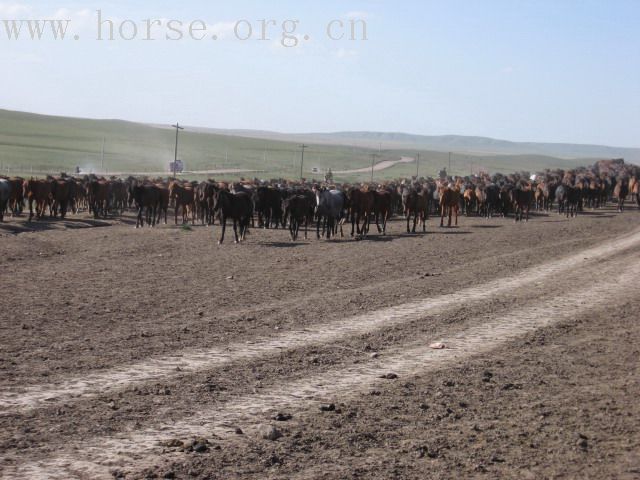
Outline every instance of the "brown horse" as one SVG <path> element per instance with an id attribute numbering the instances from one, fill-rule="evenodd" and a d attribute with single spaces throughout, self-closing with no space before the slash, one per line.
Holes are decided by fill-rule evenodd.
<path id="1" fill-rule="evenodd" d="M 442 186 L 439 188 L 440 196 L 440 210 L 441 220 L 440 227 L 444 227 L 444 218 L 448 213 L 448 226 L 450 229 L 452 222 L 452 216 L 455 212 L 455 226 L 458 226 L 458 220 L 460 196 L 460 191 L 451 185 L 447 186 Z"/>
<path id="2" fill-rule="evenodd" d="M 193 185 L 189 184 L 182 185 L 178 182 L 174 180 L 169 185 L 169 198 L 175 201 L 174 214 L 174 224 L 178 225 L 178 210 L 182 208 L 182 223 L 184 224 L 188 223 L 189 213 L 191 216 L 192 224 L 195 225 L 196 211 L 196 202 L 195 191 Z"/>
<path id="3" fill-rule="evenodd" d="M 36 218 L 39 219 L 43 217 L 47 206 L 51 205 L 51 182 L 44 180 L 36 180 L 32 178 L 32 179 L 24 181 L 23 188 L 24 197 L 28 200 L 29 209 L 30 213 L 29 217 L 29 221 L 32 221 L 34 214 L 33 205 L 34 201 L 36 205 Z"/>

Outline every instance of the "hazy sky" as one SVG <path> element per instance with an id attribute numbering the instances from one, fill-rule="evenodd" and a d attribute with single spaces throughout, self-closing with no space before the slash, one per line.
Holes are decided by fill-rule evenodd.
<path id="1" fill-rule="evenodd" d="M 65 41 L 54 40 L 45 29 L 46 40 L 29 40 L 25 25 L 20 40 L 8 40 L 4 24 L 0 20 L 0 61 L 2 65 L 0 108 L 64 115 L 165 123 L 176 122 L 210 127 L 260 129 L 295 132 L 357 130 L 401 131 L 410 133 L 482 135 L 512 140 L 610 144 L 618 146 L 640 146 L 640 1 L 516 1 L 355 1 L 169 1 L 9 2 L 0 0 L 0 19 L 72 19 Z M 139 31 L 136 40 L 97 41 L 97 9 L 117 27 L 126 19 L 135 20 Z M 206 40 L 165 41 L 167 20 L 183 20 L 185 38 L 191 20 L 207 21 Z M 283 20 L 298 19 L 299 47 L 285 48 L 280 44 Z M 350 19 L 364 19 L 367 24 L 368 41 L 347 40 Z M 243 42 L 235 38 L 234 24 L 243 18 L 252 22 L 254 38 Z M 325 29 L 333 19 L 343 22 L 347 34 L 343 40 L 329 40 Z M 155 41 L 142 40 L 146 33 L 145 19 L 159 19 L 164 25 L 151 31 Z M 276 19 L 278 26 L 270 27 L 269 40 L 260 41 L 261 19 Z M 123 32 L 130 36 L 133 29 L 129 23 Z M 338 37 L 337 21 L 331 33 Z"/>

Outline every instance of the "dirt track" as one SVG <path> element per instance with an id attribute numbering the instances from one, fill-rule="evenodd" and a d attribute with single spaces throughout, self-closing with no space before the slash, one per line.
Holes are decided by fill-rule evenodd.
<path id="1" fill-rule="evenodd" d="M 522 226 L 506 220 L 461 219 L 460 229 L 435 229 L 432 219 L 427 235 L 403 236 L 401 222 L 393 222 L 390 235 L 363 241 L 289 241 L 283 231 L 252 231 L 247 244 L 216 246 L 210 228 L 134 230 L 130 219 L 102 222 L 80 219 L 27 226 L 20 219 L 1 225 L 0 358 L 0 476 L 6 478 L 160 477 L 171 472 L 178 478 L 454 478 L 474 476 L 628 478 L 640 478 L 639 342 L 637 278 L 640 241 L 637 210 L 620 215 L 606 209 L 569 220 L 554 215 L 537 217 Z M 187 453 L 158 443 L 189 440 L 195 436 L 209 439 L 203 453 Z M 274 425 L 284 434 L 278 441 L 262 440 L 259 426 Z M 427 348 L 437 340 L 451 347 L 441 351 Z M 335 403 L 336 411 L 320 412 L 322 403 Z M 293 416 L 289 421 L 272 420 L 278 412 Z M 399 375 L 396 379 L 377 378 L 387 373 Z"/>

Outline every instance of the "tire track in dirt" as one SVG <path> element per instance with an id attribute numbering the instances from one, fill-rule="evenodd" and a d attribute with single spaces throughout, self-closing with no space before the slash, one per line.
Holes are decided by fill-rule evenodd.
<path id="1" fill-rule="evenodd" d="M 54 404 L 61 401 L 77 400 L 143 383 L 214 368 L 233 362 L 254 360 L 258 358 L 314 344 L 327 344 L 348 337 L 416 320 L 427 314 L 441 313 L 447 309 L 483 301 L 514 289 L 537 284 L 569 269 L 583 269 L 596 260 L 601 260 L 640 244 L 640 231 L 635 231 L 627 236 L 590 248 L 556 261 L 527 269 L 512 277 L 493 281 L 436 298 L 411 302 L 339 321 L 323 323 L 309 328 L 288 331 L 274 338 L 230 344 L 223 348 L 189 351 L 110 369 L 104 372 L 69 379 L 61 382 L 6 390 L 0 394 L 0 416 L 15 411 L 26 411 Z"/>
<path id="2" fill-rule="evenodd" d="M 478 319 L 478 324 L 439 339 L 420 338 L 408 345 L 398 345 L 388 351 L 383 358 L 373 359 L 366 363 L 335 368 L 323 373 L 283 383 L 262 393 L 243 396 L 210 410 L 172 423 L 109 437 L 89 439 L 78 445 L 66 445 L 63 452 L 57 456 L 23 463 L 13 458 L 14 465 L 6 468 L 2 478 L 45 478 L 58 479 L 81 478 L 111 478 L 110 470 L 114 468 L 127 471 L 151 467 L 162 459 L 179 461 L 184 458 L 183 454 L 163 453 L 161 443 L 168 440 L 201 437 L 229 438 L 234 436 L 234 427 L 240 425 L 252 436 L 273 410 L 285 410 L 301 416 L 310 410 L 310 404 L 334 399 L 338 396 L 346 398 L 382 382 L 381 376 L 391 372 L 402 377 L 408 377 L 461 362 L 471 357 L 491 350 L 529 332 L 606 307 L 611 302 L 622 301 L 633 289 L 640 261 L 629 261 L 628 257 L 609 262 L 605 269 L 601 264 L 581 273 L 587 275 L 589 285 L 577 291 L 572 291 L 573 279 L 564 287 L 570 292 L 545 299 L 545 305 L 518 307 L 504 315 Z M 433 350 L 427 345 L 435 339 L 449 346 L 443 350 Z"/>

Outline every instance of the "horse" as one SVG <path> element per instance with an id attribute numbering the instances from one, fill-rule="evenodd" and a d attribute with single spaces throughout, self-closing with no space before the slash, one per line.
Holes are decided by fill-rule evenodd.
<path id="1" fill-rule="evenodd" d="M 51 201 L 51 183 L 45 180 L 36 180 L 32 179 L 23 181 L 23 196 L 27 198 L 30 212 L 28 222 L 32 221 L 34 214 L 33 205 L 34 201 L 36 205 L 36 219 L 40 219 L 44 216 L 47 205 L 50 205 Z"/>
<path id="2" fill-rule="evenodd" d="M 103 218 L 107 218 L 109 207 L 109 201 L 111 190 L 111 182 L 103 179 L 99 180 L 95 178 L 89 182 L 88 189 L 89 209 L 94 214 L 94 218 L 98 219 L 101 214 Z"/>
<path id="3" fill-rule="evenodd" d="M 7 210 L 8 203 L 11 197 L 12 187 L 11 183 L 6 179 L 0 178 L 0 222 L 4 221 L 4 215 L 6 208 Z"/>
<path id="4" fill-rule="evenodd" d="M 379 233 L 386 235 L 386 230 L 387 222 L 391 214 L 392 208 L 392 194 L 388 191 L 382 190 L 384 191 L 374 191 L 374 205 L 375 223 Z M 379 223 L 380 217 L 382 222 L 382 229 Z"/>
<path id="5" fill-rule="evenodd" d="M 305 225 L 304 236 L 305 240 L 307 239 L 308 227 L 309 221 L 313 219 L 314 208 L 314 204 L 308 196 L 295 194 L 285 198 L 282 202 L 283 217 L 284 219 L 283 223 L 288 220 L 289 229 L 291 240 L 293 241 L 297 240 L 300 227 L 303 221 Z"/>
<path id="6" fill-rule="evenodd" d="M 24 206 L 24 191 L 23 189 L 24 179 L 19 177 L 15 177 L 6 179 L 9 183 L 11 191 L 8 206 L 11 211 L 11 216 L 14 217 L 22 213 Z"/>
<path id="7" fill-rule="evenodd" d="M 169 195 L 170 199 L 175 201 L 174 214 L 174 224 L 178 225 L 178 210 L 182 207 L 182 223 L 184 224 L 188 223 L 189 214 L 191 214 L 192 220 L 192 224 L 195 225 L 196 211 L 196 199 L 194 187 L 190 184 L 182 185 L 174 180 L 169 185 Z"/>
<path id="8" fill-rule="evenodd" d="M 492 218 L 493 214 L 499 211 L 500 205 L 500 188 L 494 184 L 490 184 L 485 188 L 486 197 L 485 218 Z"/>
<path id="9" fill-rule="evenodd" d="M 233 219 L 234 243 L 238 243 L 245 240 L 253 212 L 253 205 L 250 194 L 242 191 L 234 194 L 225 189 L 215 188 L 213 195 L 213 212 L 217 213 L 221 228 L 221 234 L 217 244 L 221 245 L 224 240 L 227 218 Z"/>
<path id="10" fill-rule="evenodd" d="M 341 191 L 337 190 L 315 189 L 316 201 L 317 231 L 317 238 L 320 239 L 320 224 L 324 219 L 326 230 L 326 238 L 330 239 L 332 234 L 336 234 L 338 224 L 340 227 L 341 233 L 341 237 L 343 236 L 341 220 L 345 203 L 345 196 Z"/>
<path id="11" fill-rule="evenodd" d="M 488 217 L 487 212 L 487 206 L 488 208 L 487 199 L 487 194 L 486 189 L 484 185 L 477 185 L 475 191 L 476 202 L 477 208 L 477 214 L 484 217 Z"/>
<path id="12" fill-rule="evenodd" d="M 170 201 L 170 196 L 169 189 L 165 183 L 155 183 L 154 185 L 158 188 L 159 194 L 159 200 L 157 210 L 157 217 L 156 224 L 159 224 L 163 216 L 164 218 L 164 224 L 167 225 L 168 210 Z"/>
<path id="13" fill-rule="evenodd" d="M 70 192 L 69 182 L 64 179 L 59 179 L 51 181 L 51 188 L 52 200 L 51 207 L 52 215 L 55 219 L 60 212 L 61 219 L 64 219 L 66 215 L 69 202 Z"/>
<path id="14" fill-rule="evenodd" d="M 350 219 L 352 227 L 351 231 L 351 235 L 353 238 L 355 232 L 359 236 L 364 236 L 368 233 L 369 225 L 374 208 L 374 199 L 373 192 L 369 191 L 364 191 L 357 188 L 353 188 L 348 191 L 347 197 L 348 199 Z M 362 226 L 360 226 L 360 220 L 363 220 Z"/>
<path id="15" fill-rule="evenodd" d="M 478 211 L 478 199 L 476 195 L 476 189 L 471 186 L 465 189 L 463 195 L 465 214 L 468 218 L 472 210 Z"/>
<path id="16" fill-rule="evenodd" d="M 460 192 L 451 185 L 440 187 L 440 214 L 441 218 L 440 227 L 444 227 L 444 218 L 448 213 L 448 226 L 450 229 L 452 222 L 452 216 L 455 211 L 455 226 L 458 226 L 459 203 L 460 199 Z"/>
<path id="17" fill-rule="evenodd" d="M 515 216 L 515 221 L 522 221 L 524 212 L 525 215 L 525 222 L 528 222 L 531 202 L 533 197 L 533 193 L 529 186 L 519 186 L 519 187 L 512 189 L 510 193 Z"/>
<path id="18" fill-rule="evenodd" d="M 405 187 L 402 192 L 402 197 L 403 213 L 405 217 L 406 221 L 406 227 L 407 233 L 416 233 L 416 226 L 418 219 L 419 214 L 418 211 L 418 195 L 417 191 L 413 188 Z M 414 227 L 410 228 L 410 221 L 413 214 L 413 226 Z"/>
<path id="19" fill-rule="evenodd" d="M 272 224 L 277 229 L 282 219 L 282 196 L 280 191 L 274 188 L 262 186 L 257 188 L 254 194 L 254 210 L 258 216 L 258 226 L 267 229 L 271 228 Z"/>
<path id="20" fill-rule="evenodd" d="M 136 224 L 136 228 L 144 227 L 145 219 L 148 225 L 152 227 L 156 225 L 157 221 L 157 216 L 156 216 L 161 197 L 160 189 L 155 185 L 131 185 L 129 189 L 130 197 L 134 199 L 137 211 Z"/>
<path id="21" fill-rule="evenodd" d="M 627 181 L 623 179 L 617 183 L 615 187 L 613 192 L 613 196 L 617 201 L 618 206 L 616 210 L 621 214 L 624 210 L 624 204 L 627 197 L 629 193 L 629 187 Z"/>

